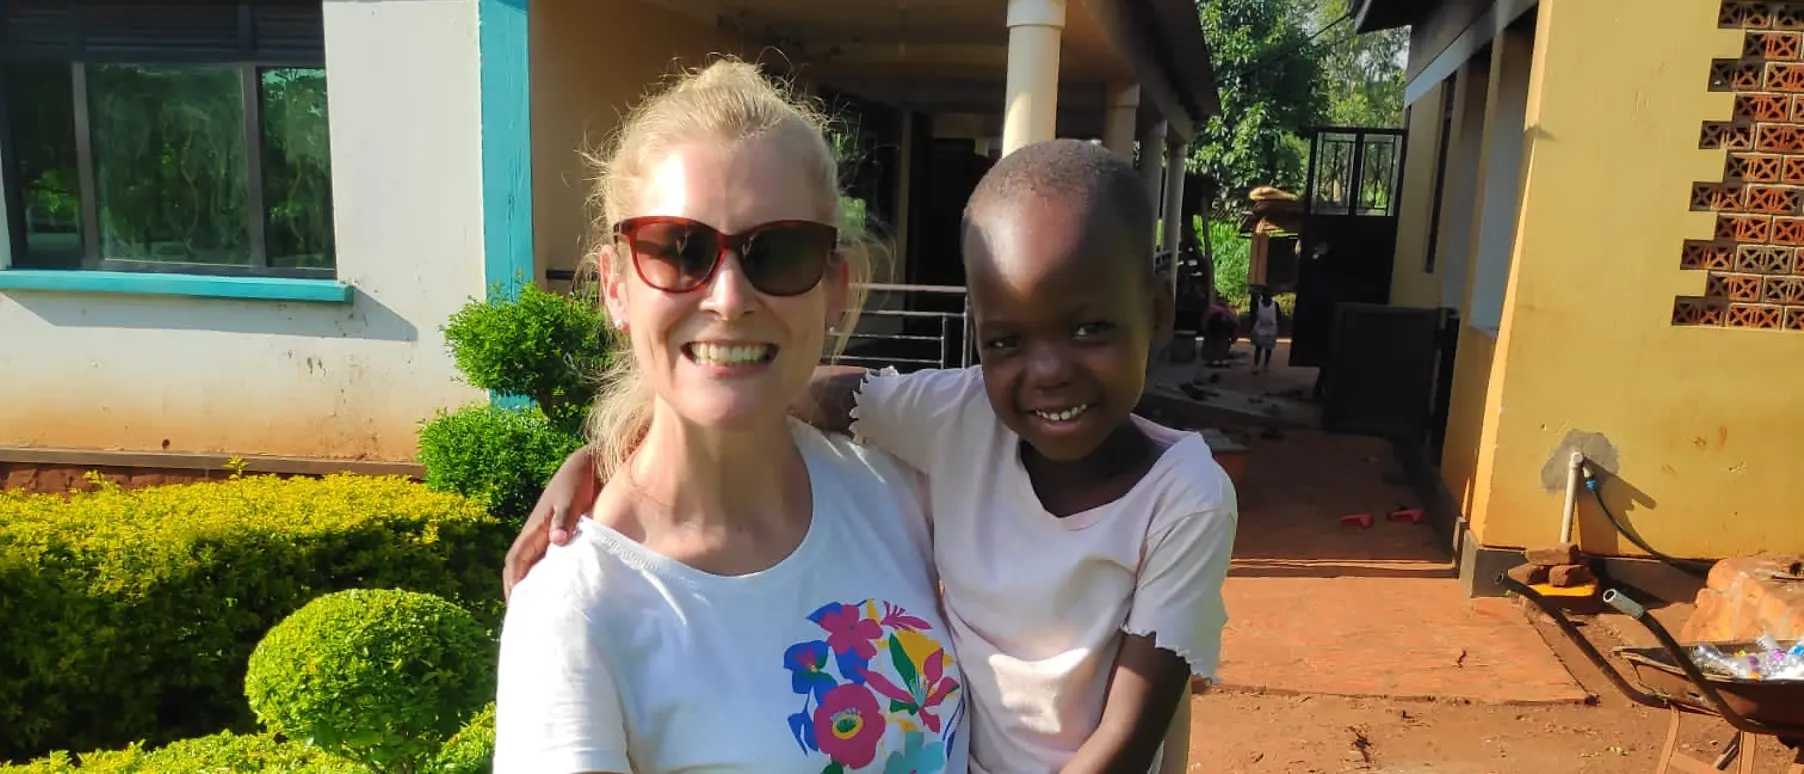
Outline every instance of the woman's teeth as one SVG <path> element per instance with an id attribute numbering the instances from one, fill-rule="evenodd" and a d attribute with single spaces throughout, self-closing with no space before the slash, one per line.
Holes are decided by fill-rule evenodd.
<path id="1" fill-rule="evenodd" d="M 707 365 L 739 365 L 762 362 L 768 359 L 774 350 L 772 346 L 764 344 L 733 344 L 693 343 L 687 348 L 691 357 L 699 363 Z"/>
<path id="2" fill-rule="evenodd" d="M 1086 404 L 1056 411 L 1033 411 L 1032 413 L 1045 420 L 1053 422 L 1068 422 L 1074 420 L 1089 408 Z"/>

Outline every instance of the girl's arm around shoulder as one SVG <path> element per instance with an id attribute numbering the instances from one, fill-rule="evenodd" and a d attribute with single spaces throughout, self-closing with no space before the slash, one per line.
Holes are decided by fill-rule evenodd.
<path id="1" fill-rule="evenodd" d="M 809 393 L 792 410 L 800 419 L 824 431 L 847 433 L 891 453 L 913 467 L 927 472 L 930 458 L 955 425 L 964 408 L 983 397 L 981 376 L 976 366 L 962 369 L 928 369 L 902 374 L 892 368 L 874 371 L 842 366 L 817 366 Z"/>

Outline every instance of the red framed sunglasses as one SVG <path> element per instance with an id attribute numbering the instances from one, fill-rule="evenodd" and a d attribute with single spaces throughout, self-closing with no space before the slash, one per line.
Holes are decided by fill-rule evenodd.
<path id="1" fill-rule="evenodd" d="M 768 296 L 793 296 L 805 293 L 817 286 L 836 256 L 837 228 L 813 221 L 789 220 L 764 223 L 737 234 L 728 234 L 706 224 L 676 216 L 646 216 L 624 219 L 613 226 L 614 240 L 628 250 L 636 273 L 647 284 L 663 292 L 684 293 L 704 287 L 716 273 L 729 251 L 737 253 L 742 271 L 753 288 Z"/>

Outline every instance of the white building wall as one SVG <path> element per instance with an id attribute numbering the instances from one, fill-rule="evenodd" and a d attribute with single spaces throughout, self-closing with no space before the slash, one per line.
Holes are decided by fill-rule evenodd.
<path id="1" fill-rule="evenodd" d="M 476 0 L 325 0 L 324 13 L 339 279 L 356 289 L 351 304 L 278 303 L 197 298 L 0 290 L 0 446 L 215 452 L 396 460 L 412 457 L 417 423 L 438 408 L 455 406 L 482 396 L 459 380 L 438 329 L 460 305 L 484 294 L 478 29 Z"/>

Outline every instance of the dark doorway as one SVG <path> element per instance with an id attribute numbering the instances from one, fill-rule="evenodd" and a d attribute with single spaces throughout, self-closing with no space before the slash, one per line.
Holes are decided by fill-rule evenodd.
<path id="1" fill-rule="evenodd" d="M 1313 130 L 1304 197 L 1305 213 L 1297 270 L 1297 294 L 1289 362 L 1293 366 L 1324 366 L 1329 362 L 1337 304 L 1386 304 L 1389 298 L 1405 137 L 1401 129 L 1320 128 Z"/>

